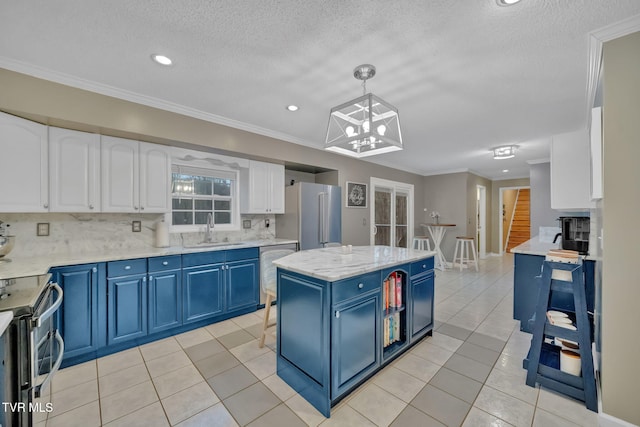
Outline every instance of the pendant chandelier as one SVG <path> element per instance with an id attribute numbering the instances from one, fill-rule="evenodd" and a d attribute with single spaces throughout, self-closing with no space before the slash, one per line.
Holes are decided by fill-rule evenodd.
<path id="1" fill-rule="evenodd" d="M 325 144 L 326 150 L 353 157 L 359 158 L 401 150 L 403 146 L 399 120 L 398 111 L 395 107 L 376 96 L 370 93 L 366 93 L 366 81 L 376 75 L 376 68 L 369 64 L 364 64 L 355 68 L 353 72 L 355 78 L 362 81 L 363 95 L 350 101 L 331 109 Z"/>

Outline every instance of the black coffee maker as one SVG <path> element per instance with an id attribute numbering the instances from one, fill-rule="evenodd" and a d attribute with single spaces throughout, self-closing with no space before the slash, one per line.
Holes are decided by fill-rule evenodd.
<path id="1" fill-rule="evenodd" d="M 573 250 L 578 252 L 582 255 L 587 255 L 589 247 L 590 223 L 590 217 L 560 217 L 559 219 L 562 231 L 562 249 L 569 250 Z"/>

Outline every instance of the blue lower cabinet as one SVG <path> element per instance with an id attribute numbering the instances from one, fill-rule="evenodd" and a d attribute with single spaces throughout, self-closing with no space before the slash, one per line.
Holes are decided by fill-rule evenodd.
<path id="1" fill-rule="evenodd" d="M 333 307 L 333 317 L 331 325 L 331 335 L 332 343 L 331 350 L 332 380 L 332 397 L 336 397 L 347 391 L 365 377 L 376 369 L 380 364 L 380 332 L 379 328 L 381 312 L 380 305 L 380 291 L 367 295 Z"/>
<path id="2" fill-rule="evenodd" d="M 148 285 L 149 299 L 148 303 L 149 319 L 149 334 L 180 326 L 182 323 L 182 279 L 180 270 L 168 271 L 149 273 L 149 281 Z"/>
<path id="3" fill-rule="evenodd" d="M 230 262 L 226 264 L 226 268 L 227 312 L 249 307 L 257 307 L 259 300 L 258 278 L 259 260 L 255 260 Z"/>
<path id="4" fill-rule="evenodd" d="M 427 332 L 433 329 L 434 291 L 434 274 L 432 269 L 429 273 L 421 275 L 417 277 L 412 277 L 410 282 L 411 290 L 411 305 L 410 309 L 411 327 L 411 342 L 419 339 Z"/>
<path id="5" fill-rule="evenodd" d="M 209 318 L 222 314 L 224 309 L 224 284 L 223 263 L 217 264 L 185 268 L 182 273 L 183 285 L 183 323 L 190 323 Z"/>
<path id="6" fill-rule="evenodd" d="M 147 335 L 147 273 L 107 279 L 108 296 L 107 307 L 107 344 L 110 345 L 116 344 L 139 338 Z"/>
<path id="7" fill-rule="evenodd" d="M 63 290 L 64 295 L 62 304 L 56 315 L 59 329 L 65 342 L 65 351 L 64 360 L 95 351 L 101 345 L 99 333 L 99 313 L 98 306 L 99 302 L 98 289 L 99 278 L 104 278 L 104 264 L 87 264 L 81 265 L 55 268 L 50 271 L 52 278 Z"/>

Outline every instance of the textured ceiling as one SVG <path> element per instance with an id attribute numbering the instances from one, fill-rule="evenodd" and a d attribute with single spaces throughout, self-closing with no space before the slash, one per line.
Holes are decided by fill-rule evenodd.
<path id="1" fill-rule="evenodd" d="M 351 74 L 354 67 L 365 62 L 376 65 L 378 73 L 367 85 L 368 90 L 398 107 L 406 150 L 366 159 L 426 175 L 466 170 L 494 179 L 528 176 L 528 161 L 549 158 L 548 137 L 586 125 L 589 33 L 633 15 L 640 14 L 640 0 L 525 0 L 511 7 L 499 7 L 494 0 L 322 0 L 214 0 L 160 0 L 117 2 L 93 0 L 7 0 L 0 2 L 0 67 L 172 110 L 320 149 L 323 145 L 330 108 L 361 95 L 361 85 Z M 520 146 L 517 158 L 500 161 L 491 159 L 490 147 L 514 142 Z M 152 53 L 162 53 L 174 59 L 173 67 L 160 67 L 149 60 Z M 284 110 L 287 104 L 297 104 L 301 109 L 294 113 Z"/>

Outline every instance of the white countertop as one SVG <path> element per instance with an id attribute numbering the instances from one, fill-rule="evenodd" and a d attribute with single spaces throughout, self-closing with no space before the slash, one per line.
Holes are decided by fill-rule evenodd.
<path id="1" fill-rule="evenodd" d="M 276 260 L 274 264 L 281 268 L 331 282 L 385 268 L 434 256 L 437 252 L 402 248 L 396 248 L 385 246 L 360 246 L 352 248 L 352 253 L 345 254 L 342 247 L 335 247 L 300 251 Z"/>
<path id="2" fill-rule="evenodd" d="M 0 336 L 2 336 L 7 328 L 11 322 L 13 318 L 13 314 L 10 310 L 6 312 L 0 312 Z"/>
<path id="3" fill-rule="evenodd" d="M 182 254 L 189 253 L 268 246 L 275 245 L 297 243 L 297 240 L 283 239 L 269 239 L 238 242 L 231 242 L 227 245 L 208 247 L 203 246 L 197 247 L 184 247 L 178 246 L 163 248 L 154 247 L 131 249 L 122 248 L 105 250 L 93 253 L 81 252 L 53 253 L 47 256 L 29 257 L 12 257 L 10 261 L 0 261 L 0 279 L 4 279 L 43 275 L 47 273 L 52 267 L 130 259 Z"/>
<path id="4" fill-rule="evenodd" d="M 561 249 L 560 243 L 551 243 L 544 241 L 540 241 L 539 237 L 535 235 L 535 237 L 511 249 L 511 253 L 515 253 L 533 255 L 545 256 L 549 250 L 554 249 Z M 596 258 L 594 258 L 588 255 L 582 258 L 588 260 L 592 260 Z"/>

